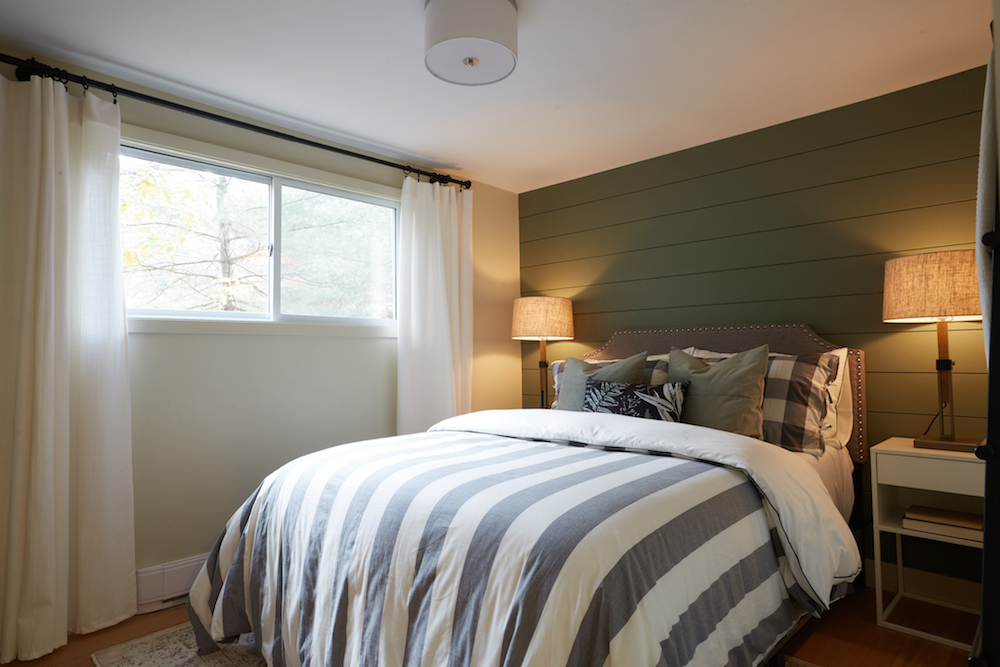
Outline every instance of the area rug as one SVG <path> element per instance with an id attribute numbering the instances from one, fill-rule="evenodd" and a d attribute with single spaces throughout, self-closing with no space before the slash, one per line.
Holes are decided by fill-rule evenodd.
<path id="1" fill-rule="evenodd" d="M 265 667 L 266 661 L 256 649 L 254 635 L 244 634 L 239 641 L 223 650 L 203 656 L 198 655 L 193 629 L 190 623 L 185 623 L 91 654 L 96 667 Z"/>
<path id="2" fill-rule="evenodd" d="M 266 667 L 266 662 L 254 645 L 255 640 L 252 634 L 243 635 L 239 641 L 223 650 L 203 656 L 197 655 L 194 634 L 190 623 L 185 623 L 91 654 L 96 667 Z M 786 655 L 783 667 L 817 667 L 812 664 Z"/>

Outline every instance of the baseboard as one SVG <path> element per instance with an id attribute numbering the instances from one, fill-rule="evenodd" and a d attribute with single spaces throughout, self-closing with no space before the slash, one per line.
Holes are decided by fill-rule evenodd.
<path id="1" fill-rule="evenodd" d="M 942 601 L 954 606 L 973 609 L 980 609 L 982 601 L 982 587 L 979 583 L 904 566 L 903 572 L 906 592 L 909 594 Z M 885 591 L 895 593 L 897 589 L 895 564 L 882 562 L 882 583 Z M 868 573 L 874 572 L 874 560 L 866 559 L 865 566 Z M 866 579 L 866 585 L 874 588 L 875 576 L 870 574 Z"/>
<path id="2" fill-rule="evenodd" d="M 184 603 L 197 574 L 207 559 L 208 554 L 201 555 L 137 570 L 137 613 L 142 614 L 156 611 Z"/>

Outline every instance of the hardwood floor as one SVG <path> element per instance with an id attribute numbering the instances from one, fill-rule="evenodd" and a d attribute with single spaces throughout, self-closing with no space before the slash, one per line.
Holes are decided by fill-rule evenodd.
<path id="1" fill-rule="evenodd" d="M 875 589 L 862 588 L 836 603 L 822 619 L 811 619 L 802 630 L 789 641 L 785 648 L 786 654 L 822 667 L 966 667 L 969 652 L 878 626 L 876 622 Z M 890 619 L 901 624 L 948 634 L 960 641 L 972 643 L 979 617 L 905 599 Z"/>
<path id="2" fill-rule="evenodd" d="M 179 605 L 161 611 L 135 616 L 116 625 L 87 635 L 70 635 L 68 643 L 50 654 L 31 661 L 12 661 L 7 667 L 95 667 L 90 656 L 97 651 L 186 622 L 188 618 L 185 605 Z"/>
<path id="3" fill-rule="evenodd" d="M 821 619 L 811 619 L 785 647 L 785 653 L 821 667 L 965 667 L 969 654 L 960 650 L 877 626 L 875 619 L 875 594 L 873 589 L 863 588 L 840 601 Z M 169 609 L 131 618 L 116 626 L 88 635 L 70 637 L 68 644 L 49 655 L 33 661 L 9 663 L 14 667 L 92 667 L 90 653 L 185 622 L 187 618 L 185 606 L 178 606 Z M 907 616 L 906 622 L 921 622 L 919 618 L 933 619 L 934 628 L 943 624 L 957 627 L 958 638 L 968 642 L 975 631 L 974 617 L 919 603 L 902 605 L 899 612 Z"/>

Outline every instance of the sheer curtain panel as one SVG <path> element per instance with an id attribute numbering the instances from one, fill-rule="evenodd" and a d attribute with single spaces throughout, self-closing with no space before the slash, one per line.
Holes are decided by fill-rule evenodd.
<path id="1" fill-rule="evenodd" d="M 401 434 L 424 431 L 439 420 L 471 411 L 472 319 L 472 193 L 449 186 L 419 182 L 410 176 L 404 180 L 401 203 L 398 309 L 398 349 L 397 432 Z"/>
<path id="2" fill-rule="evenodd" d="M 61 83 L 35 77 L 26 83 L 0 80 L 0 384 L 0 662 L 34 659 L 66 643 L 67 633 L 87 633 L 115 623 L 136 613 L 130 408 L 120 235 L 118 224 L 118 161 L 120 125 L 119 108 L 88 93 L 82 100 L 68 94 Z"/>

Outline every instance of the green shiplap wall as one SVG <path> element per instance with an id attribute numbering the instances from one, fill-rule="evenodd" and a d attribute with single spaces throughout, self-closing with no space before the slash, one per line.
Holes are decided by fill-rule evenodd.
<path id="1" fill-rule="evenodd" d="M 577 356 L 599 346 L 617 329 L 787 322 L 804 322 L 834 343 L 864 349 L 867 357 L 870 443 L 895 435 L 914 436 L 928 428 L 936 410 L 936 329 L 931 326 L 885 324 L 880 320 L 884 261 L 902 255 L 973 247 L 979 138 L 985 67 L 861 103 L 520 195 L 521 295 L 560 295 L 574 299 L 576 341 L 548 344 L 548 360 Z M 955 361 L 957 430 L 962 437 L 984 436 L 987 380 L 981 327 L 976 324 L 951 325 L 951 356 Z M 538 343 L 522 344 L 523 406 L 538 406 Z"/>

